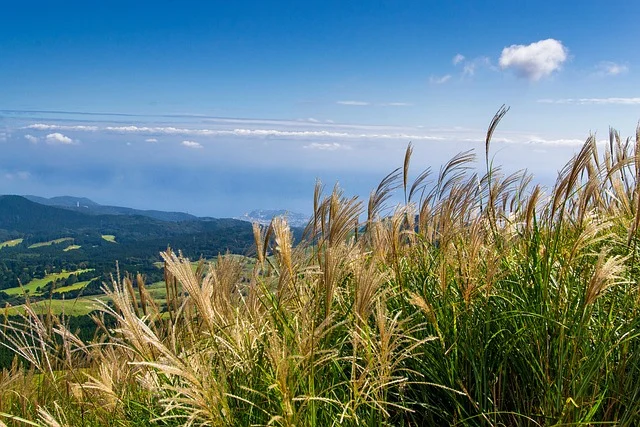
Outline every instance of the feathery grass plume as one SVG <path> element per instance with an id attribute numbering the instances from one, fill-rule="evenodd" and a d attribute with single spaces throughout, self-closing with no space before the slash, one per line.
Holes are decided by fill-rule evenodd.
<path id="1" fill-rule="evenodd" d="M 369 198 L 367 212 L 367 224 L 369 224 L 380 216 L 381 212 L 386 208 L 385 204 L 391 196 L 393 191 L 397 189 L 400 185 L 399 182 L 401 171 L 399 167 L 386 176 L 379 184 L 375 191 L 372 191 Z"/>
<path id="2" fill-rule="evenodd" d="M 323 240 L 326 240 L 331 247 L 346 241 L 348 237 L 352 232 L 352 224 L 357 221 L 362 211 L 362 202 L 356 197 L 347 198 L 343 195 L 343 191 L 336 187 L 328 200 L 329 204 L 329 215 L 327 219 L 328 223 L 328 235 L 323 235 Z"/>
<path id="3" fill-rule="evenodd" d="M 422 204 L 422 199 L 424 191 L 429 182 L 427 181 L 431 174 L 431 168 L 429 167 L 423 171 L 417 176 L 412 185 L 410 189 L 408 198 L 408 202 L 414 201 L 414 197 L 420 190 L 421 197 L 418 202 L 418 206 Z"/>
<path id="4" fill-rule="evenodd" d="M 405 205 L 408 204 L 408 196 L 407 192 L 408 184 L 408 178 L 410 162 L 411 157 L 413 152 L 413 148 L 411 142 L 409 142 L 405 154 L 403 166 L 403 185 L 404 199 Z"/>
<path id="5" fill-rule="evenodd" d="M 166 268 L 170 271 L 171 275 L 179 281 L 183 289 L 188 295 L 188 301 L 196 308 L 199 318 L 204 324 L 208 331 L 213 332 L 216 330 L 217 313 L 212 300 L 214 293 L 214 279 L 212 275 L 208 275 L 204 280 L 196 275 L 189 260 L 181 255 L 177 255 L 172 252 L 162 252 L 161 255 L 165 262 Z"/>
<path id="6" fill-rule="evenodd" d="M 101 305 L 100 310 L 115 319 L 118 325 L 115 331 L 120 334 L 130 347 L 141 357 L 145 360 L 155 360 L 157 353 L 150 343 L 147 336 L 151 331 L 147 331 L 148 326 L 142 322 L 136 314 L 129 292 L 125 289 L 125 285 L 119 277 L 112 280 L 111 287 L 103 286 L 102 290 L 109 298 L 113 302 L 114 308 L 112 308 L 104 302 L 99 301 Z"/>
<path id="7" fill-rule="evenodd" d="M 587 167 L 591 159 L 596 142 L 595 138 L 592 134 L 586 141 L 581 149 L 563 169 L 560 174 L 554 190 L 554 196 L 552 204 L 551 213 L 552 217 L 558 215 L 561 223 L 563 218 L 566 213 L 565 207 L 570 200 L 573 194 L 578 191 L 579 176 Z"/>
<path id="8" fill-rule="evenodd" d="M 126 291 L 127 291 L 130 301 L 131 301 L 134 312 L 137 317 L 140 317 L 140 313 L 138 303 L 136 299 L 136 294 L 133 288 L 133 281 L 132 281 L 130 276 L 127 274 L 123 279 Z"/>
<path id="9" fill-rule="evenodd" d="M 624 270 L 625 257 L 618 255 L 609 255 L 609 250 L 605 248 L 599 253 L 593 274 L 587 285 L 585 299 L 585 305 L 592 305 L 607 289 L 616 284 L 625 283 L 621 274 Z"/>
<path id="10" fill-rule="evenodd" d="M 490 145 L 493 134 L 499 123 L 509 110 L 509 107 L 507 107 L 503 104 L 494 116 L 488 128 L 485 141 L 485 153 L 486 171 L 488 184 L 489 198 L 489 205 L 488 214 L 491 215 L 490 224 L 495 228 L 496 215 L 492 201 L 495 196 L 492 191 L 492 180 L 493 170 L 492 163 L 489 158 Z"/>
<path id="11" fill-rule="evenodd" d="M 639 227 L 640 223 L 640 123 L 636 129 L 635 146 L 634 144 L 633 160 L 635 168 L 635 175 L 634 177 L 635 187 L 633 196 L 636 201 L 636 207 L 631 227 L 629 227 L 629 231 L 627 239 L 627 245 L 629 246 Z"/>
<path id="12" fill-rule="evenodd" d="M 55 412 L 55 416 L 50 413 L 47 409 L 43 407 L 39 407 L 37 411 L 40 420 L 45 426 L 50 427 L 65 427 L 69 426 L 65 416 L 64 411 L 57 403 L 54 404 Z"/>
<path id="13" fill-rule="evenodd" d="M 279 288 L 278 292 L 279 296 L 288 291 L 287 287 L 292 286 L 295 279 L 294 268 L 292 258 L 292 252 L 293 236 L 285 218 L 281 217 L 275 217 L 272 221 L 271 226 L 273 230 L 276 245 L 275 250 L 280 268 L 279 273 Z"/>
<path id="14" fill-rule="evenodd" d="M 0 345 L 8 349 L 29 362 L 30 366 L 35 369 L 40 373 L 45 374 L 52 378 L 55 378 L 55 370 L 59 369 L 56 362 L 57 348 L 57 344 L 53 338 L 52 332 L 45 324 L 41 316 L 37 315 L 28 300 L 24 307 L 24 312 L 18 315 L 18 320 L 6 319 L 2 329 L 0 331 Z"/>
<path id="15" fill-rule="evenodd" d="M 253 234 L 254 238 L 254 242 L 256 246 L 256 255 L 258 262 L 256 265 L 256 269 L 257 267 L 263 268 L 265 259 L 264 258 L 264 247 L 263 249 L 264 242 L 265 232 L 263 227 L 257 222 L 253 222 L 252 225 Z"/>
<path id="16" fill-rule="evenodd" d="M 387 274 L 381 271 L 375 262 L 368 262 L 361 258 L 352 264 L 351 269 L 353 269 L 354 276 L 355 292 L 353 312 L 357 320 L 361 324 L 367 323 L 372 312 L 373 305 L 376 300 L 379 291 L 388 279 Z M 362 253 L 359 257 L 363 257 Z"/>
<path id="17" fill-rule="evenodd" d="M 468 150 L 457 154 L 440 168 L 436 184 L 427 196 L 427 201 L 432 197 L 428 197 L 433 195 L 438 202 L 447 195 L 449 189 L 462 181 L 467 171 L 471 168 L 470 163 L 474 162 L 476 157 L 472 150 Z"/>

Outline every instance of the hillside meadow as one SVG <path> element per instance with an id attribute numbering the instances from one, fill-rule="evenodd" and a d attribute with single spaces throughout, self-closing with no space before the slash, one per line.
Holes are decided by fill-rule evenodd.
<path id="1" fill-rule="evenodd" d="M 506 110 L 499 111 L 488 129 L 484 156 L 485 172 L 477 174 L 472 151 L 457 155 L 437 171 L 426 170 L 409 182 L 412 148 L 409 144 L 402 166 L 385 177 L 366 202 L 346 195 L 339 187 L 327 193 L 319 183 L 315 188 L 313 215 L 301 244 L 294 245 L 287 221 L 276 217 L 268 228 L 254 224 L 255 260 L 250 264 L 243 257 L 222 256 L 215 262 L 194 263 L 173 250 L 164 251 L 164 290 L 146 286 L 142 275 L 118 274 L 95 302 L 101 309 L 92 314 L 96 327 L 92 338 L 73 328 L 68 317 L 27 304 L 22 315 L 4 317 L 0 342 L 18 355 L 11 367 L 0 374 L 0 420 L 7 425 L 87 426 L 244 426 L 248 425 L 301 426 L 421 426 L 425 425 L 500 426 L 637 425 L 640 414 L 640 302 L 638 250 L 640 215 L 640 128 L 634 139 L 622 139 L 614 130 L 603 147 L 592 136 L 561 171 L 552 189 L 535 186 L 526 171 L 506 176 L 492 161 L 490 138 Z M 405 203 L 390 209 L 391 195 L 400 194 Z"/>

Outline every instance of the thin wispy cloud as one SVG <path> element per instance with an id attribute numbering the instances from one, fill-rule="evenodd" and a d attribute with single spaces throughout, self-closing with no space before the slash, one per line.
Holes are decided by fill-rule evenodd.
<path id="1" fill-rule="evenodd" d="M 38 123 L 27 126 L 29 127 L 26 128 L 31 129 L 45 131 L 51 130 L 74 131 L 97 131 L 99 128 L 96 126 L 74 125 L 73 126 L 67 125 L 51 125 Z"/>
<path id="2" fill-rule="evenodd" d="M 145 142 L 153 143 L 157 143 L 158 141 L 158 139 L 156 138 L 149 138 L 145 139 Z"/>
<path id="3" fill-rule="evenodd" d="M 24 135 L 24 137 L 27 141 L 33 144 L 34 144 L 38 143 L 39 139 L 39 138 L 29 134 Z"/>
<path id="4" fill-rule="evenodd" d="M 458 68 L 462 67 L 462 73 L 461 73 L 463 77 L 473 77 L 478 69 L 487 68 L 495 70 L 496 68 L 494 65 L 493 67 L 489 58 L 485 56 L 481 56 L 471 59 L 467 59 L 464 55 L 460 54 L 456 54 L 452 60 L 452 64 Z M 437 83 L 437 79 L 435 82 L 431 83 Z"/>
<path id="5" fill-rule="evenodd" d="M 346 100 L 342 101 L 337 101 L 336 103 L 340 105 L 353 106 L 367 106 L 372 105 L 368 102 L 362 101 L 349 100 Z"/>
<path id="6" fill-rule="evenodd" d="M 607 98 L 573 98 L 551 99 L 540 99 L 536 102 L 548 104 L 562 104 L 585 105 L 640 105 L 640 97 L 611 97 Z"/>
<path id="7" fill-rule="evenodd" d="M 180 144 L 188 148 L 195 149 L 200 149 L 204 147 L 199 143 L 194 141 L 193 141 L 185 140 Z"/>
<path id="8" fill-rule="evenodd" d="M 481 56 L 471 60 L 464 60 L 463 63 L 463 73 L 462 71 L 463 76 L 469 77 L 474 76 L 477 70 L 481 68 L 485 68 L 496 69 L 491 64 L 491 62 L 489 58 L 485 56 Z"/>
<path id="9" fill-rule="evenodd" d="M 411 106 L 414 104 L 403 102 L 389 102 L 391 103 L 386 103 L 378 104 L 378 105 L 386 107 L 404 107 Z"/>
<path id="10" fill-rule="evenodd" d="M 443 84 L 447 82 L 453 77 L 449 74 L 442 76 L 431 76 L 428 81 L 432 84 L 438 85 Z"/>
<path id="11" fill-rule="evenodd" d="M 559 41 L 551 38 L 526 45 L 512 45 L 503 49 L 499 60 L 500 67 L 504 70 L 512 70 L 516 76 L 532 81 L 537 81 L 552 74 L 560 69 L 568 57 L 568 49 Z"/>
<path id="12" fill-rule="evenodd" d="M 46 135 L 45 140 L 47 144 L 54 145 L 71 145 L 76 144 L 76 141 L 75 141 L 69 137 L 57 132 Z"/>
<path id="13" fill-rule="evenodd" d="M 603 76 L 616 76 L 627 73 L 629 70 L 628 66 L 623 64 L 619 64 L 614 62 L 608 61 L 602 61 L 596 66 L 597 70 L 596 74 Z"/>

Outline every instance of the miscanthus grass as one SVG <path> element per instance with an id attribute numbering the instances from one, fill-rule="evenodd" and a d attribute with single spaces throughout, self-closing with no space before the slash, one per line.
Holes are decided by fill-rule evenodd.
<path id="1" fill-rule="evenodd" d="M 561 171 L 551 190 L 533 186 L 526 171 L 506 176 L 491 162 L 491 137 L 506 110 L 501 109 L 487 131 L 484 173 L 476 173 L 474 153 L 460 153 L 436 172 L 425 171 L 409 182 L 412 149 L 409 145 L 402 167 L 386 176 L 367 201 L 347 197 L 338 187 L 327 194 L 319 183 L 314 192 L 314 213 L 302 243 L 295 245 L 286 219 L 276 218 L 269 227 L 254 226 L 256 263 L 247 281 L 247 267 L 237 258 L 222 256 L 214 263 L 200 262 L 194 270 L 191 262 L 170 249 L 163 253 L 167 301 L 159 305 L 145 289 L 144 278 L 118 274 L 104 289 L 111 301 L 95 311 L 96 334 L 93 340 L 81 340 L 62 315 L 37 315 L 28 304 L 20 317 L 5 317 L 0 330 L 0 343 L 17 353 L 14 365 L 0 373 L 0 425 L 222 426 L 437 425 L 480 426 L 638 425 L 640 418 L 640 297 L 638 259 L 640 212 L 640 133 L 624 141 L 612 130 L 609 143 L 600 148 L 592 136 Z M 398 191 L 405 203 L 392 209 L 388 203 Z"/>

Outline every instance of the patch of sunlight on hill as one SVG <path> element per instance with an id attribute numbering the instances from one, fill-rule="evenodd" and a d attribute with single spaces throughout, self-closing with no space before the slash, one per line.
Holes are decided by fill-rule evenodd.
<path id="1" fill-rule="evenodd" d="M 6 294 L 11 295 L 17 295 L 21 294 L 25 291 L 32 295 L 36 295 L 36 289 L 45 285 L 49 282 L 55 280 L 65 279 L 72 275 L 76 274 L 80 274 L 88 271 L 92 271 L 94 269 L 81 269 L 76 271 L 47 274 L 44 278 L 34 279 L 22 287 L 17 286 L 17 287 L 10 288 L 3 290 Z"/>
<path id="2" fill-rule="evenodd" d="M 73 238 L 69 237 L 64 237 L 66 238 L 61 238 L 52 240 L 45 242 L 41 242 L 33 244 L 27 248 L 32 249 L 40 247 L 49 246 L 54 244 L 58 244 L 67 241 L 73 241 Z"/>
<path id="3" fill-rule="evenodd" d="M 11 247 L 16 246 L 23 242 L 23 240 L 21 237 L 20 239 L 16 239 L 10 240 L 3 242 L 0 243 L 0 249 L 4 248 L 5 247 Z"/>

